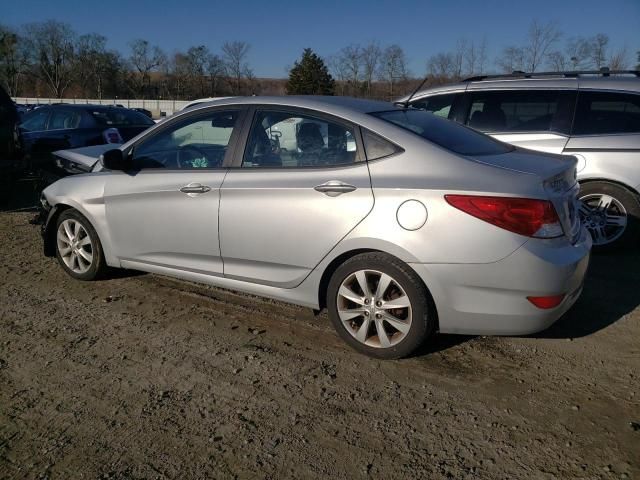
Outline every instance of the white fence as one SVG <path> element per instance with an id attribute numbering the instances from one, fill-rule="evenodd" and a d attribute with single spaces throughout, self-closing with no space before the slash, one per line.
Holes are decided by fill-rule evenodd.
<path id="1" fill-rule="evenodd" d="M 79 104 L 119 105 L 129 108 L 144 108 L 152 112 L 154 118 L 172 115 L 172 114 L 181 109 L 191 101 L 151 99 L 92 99 L 66 98 L 62 99 L 52 98 L 38 98 L 14 97 L 13 100 L 19 104 L 49 104 L 56 103 Z"/>

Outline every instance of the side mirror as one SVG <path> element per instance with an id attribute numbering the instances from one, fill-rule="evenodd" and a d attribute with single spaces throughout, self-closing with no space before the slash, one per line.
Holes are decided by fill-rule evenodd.
<path id="1" fill-rule="evenodd" d="M 104 168 L 110 170 L 120 170 L 125 171 L 130 170 L 131 164 L 120 149 L 113 149 L 105 152 L 100 156 L 100 160 Z"/>

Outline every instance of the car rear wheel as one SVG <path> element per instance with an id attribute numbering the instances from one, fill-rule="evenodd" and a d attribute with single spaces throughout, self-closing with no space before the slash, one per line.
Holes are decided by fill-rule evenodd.
<path id="1" fill-rule="evenodd" d="M 56 256 L 63 269 L 72 277 L 82 280 L 93 280 L 100 277 L 106 270 L 106 265 L 101 245 L 96 232 L 88 220 L 76 210 L 69 209 L 61 213 L 56 223 Z"/>
<path id="2" fill-rule="evenodd" d="M 352 257 L 335 270 L 328 285 L 327 303 L 330 318 L 339 335 L 350 345 L 357 350 L 372 357 L 387 359 L 401 358 L 409 355 L 422 345 L 435 328 L 436 320 L 435 309 L 429 293 L 418 276 L 410 267 L 394 257 L 381 253 L 366 253 Z"/>
<path id="3" fill-rule="evenodd" d="M 594 249 L 601 251 L 612 250 L 637 245 L 640 231 L 640 203 L 636 195 L 623 187 L 611 183 L 598 181 L 585 183 L 581 187 L 579 198 L 581 202 L 580 213 L 582 222 L 590 233 L 593 239 Z"/>

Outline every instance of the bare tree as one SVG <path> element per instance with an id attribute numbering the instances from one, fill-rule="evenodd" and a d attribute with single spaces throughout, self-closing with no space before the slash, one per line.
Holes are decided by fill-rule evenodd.
<path id="1" fill-rule="evenodd" d="M 372 42 L 362 48 L 361 55 L 361 59 L 363 70 L 364 80 L 366 83 L 367 95 L 371 96 L 373 78 L 377 69 L 380 58 L 381 52 L 380 46 L 376 42 Z"/>
<path id="2" fill-rule="evenodd" d="M 186 54 L 190 79 L 192 83 L 198 87 L 198 96 L 204 97 L 207 85 L 206 70 L 208 60 L 211 54 L 208 48 L 203 45 L 192 47 L 188 49 Z"/>
<path id="3" fill-rule="evenodd" d="M 607 46 L 609 42 L 609 37 L 605 34 L 599 33 L 593 37 L 592 41 L 591 54 L 591 59 L 594 67 L 598 69 L 605 66 L 607 55 Z"/>
<path id="4" fill-rule="evenodd" d="M 385 48 L 382 54 L 379 70 L 379 78 L 387 83 L 389 87 L 389 97 L 393 97 L 394 93 L 394 86 L 397 80 L 406 80 L 408 75 L 407 60 L 403 49 L 396 43 Z"/>
<path id="5" fill-rule="evenodd" d="M 452 68 L 453 66 L 453 73 L 452 75 L 453 79 L 458 80 L 462 78 L 463 74 L 464 63 L 465 57 L 465 53 L 467 49 L 467 39 L 459 39 L 456 43 L 456 48 L 454 52 L 452 57 L 453 61 Z"/>
<path id="6" fill-rule="evenodd" d="M 155 71 L 167 64 L 167 58 L 165 53 L 157 46 L 151 46 L 147 40 L 141 39 L 136 39 L 129 43 L 130 51 L 129 61 L 134 70 L 134 74 L 132 80 L 135 92 L 144 97 L 146 90 L 151 86 L 151 72 Z"/>
<path id="7" fill-rule="evenodd" d="M 222 47 L 223 57 L 228 76 L 233 80 L 233 92 L 235 95 L 239 95 L 241 91 L 242 79 L 252 74 L 251 71 L 246 61 L 246 58 L 250 49 L 250 45 L 248 43 L 241 41 L 234 41 L 232 42 L 225 42 Z"/>
<path id="8" fill-rule="evenodd" d="M 36 65 L 39 76 L 48 86 L 55 98 L 62 98 L 65 91 L 72 82 L 74 74 L 74 46 L 76 34 L 68 24 L 50 20 L 40 23 L 32 23 L 26 27 L 28 45 Z"/>
<path id="9" fill-rule="evenodd" d="M 590 40 L 583 37 L 573 37 L 567 41 L 565 52 L 566 63 L 574 70 L 578 70 L 590 68 L 591 64 L 591 58 L 592 44 Z"/>
<path id="10" fill-rule="evenodd" d="M 543 64 L 551 50 L 561 37 L 561 33 L 556 24 L 553 22 L 542 24 L 535 20 L 533 20 L 529 28 L 526 46 L 524 47 L 525 59 L 525 67 L 530 72 L 534 72 Z"/>
<path id="11" fill-rule="evenodd" d="M 75 72 L 78 83 L 83 87 L 86 96 L 89 90 L 93 94 L 94 90 L 98 98 L 102 98 L 107 77 L 113 73 L 113 70 L 119 68 L 118 53 L 107 51 L 106 45 L 107 39 L 102 35 L 91 33 L 79 37 L 76 45 L 75 68 Z M 94 86 L 95 90 L 90 88 Z"/>
<path id="12" fill-rule="evenodd" d="M 182 52 L 177 52 L 173 54 L 168 66 L 172 82 L 172 89 L 174 98 L 183 98 L 187 96 L 188 83 L 190 75 L 189 62 L 187 55 Z"/>
<path id="13" fill-rule="evenodd" d="M 496 62 L 499 67 L 506 73 L 511 73 L 515 71 L 521 71 L 524 69 L 525 59 L 525 53 L 522 47 L 510 46 L 504 49 L 501 57 L 498 58 Z"/>
<path id="14" fill-rule="evenodd" d="M 210 91 L 209 95 L 213 97 L 217 96 L 218 92 L 218 83 L 220 79 L 225 73 L 225 69 L 223 60 L 217 55 L 213 54 L 209 54 L 207 58 L 206 67 L 206 72 L 209 78 L 210 87 Z"/>
<path id="15" fill-rule="evenodd" d="M 358 86 L 361 75 L 360 71 L 362 58 L 362 50 L 360 46 L 356 44 L 352 44 L 340 50 L 339 57 L 344 66 L 344 69 L 347 73 L 347 81 L 351 86 L 351 95 L 356 95 L 359 89 Z"/>
<path id="16" fill-rule="evenodd" d="M 24 38 L 16 31 L 8 27 L 0 25 L 0 80 L 6 87 L 9 95 L 16 96 L 20 89 L 20 84 L 23 77 L 27 74 L 29 67 L 29 53 Z"/>
<path id="17" fill-rule="evenodd" d="M 552 70 L 558 72 L 564 71 L 569 69 L 569 61 L 563 53 L 559 51 L 553 51 L 548 56 L 548 62 Z"/>
<path id="18" fill-rule="evenodd" d="M 608 67 L 612 70 L 624 70 L 628 68 L 629 62 L 629 56 L 627 47 L 625 45 L 613 53 L 609 56 Z"/>
<path id="19" fill-rule="evenodd" d="M 439 53 L 430 57 L 427 63 L 427 72 L 438 81 L 449 81 L 454 75 L 454 58 L 452 53 Z"/>
<path id="20" fill-rule="evenodd" d="M 345 95 L 345 89 L 347 80 L 349 75 L 345 64 L 344 64 L 340 55 L 336 54 L 329 57 L 326 62 L 331 74 L 334 78 L 338 80 L 337 84 L 340 89 L 340 95 Z"/>

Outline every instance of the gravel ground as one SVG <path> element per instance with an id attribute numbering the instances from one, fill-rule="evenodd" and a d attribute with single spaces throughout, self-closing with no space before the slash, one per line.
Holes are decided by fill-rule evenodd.
<path id="1" fill-rule="evenodd" d="M 575 308 L 549 330 L 535 336 L 520 338 L 438 336 L 415 357 L 401 361 L 376 361 L 353 352 L 335 335 L 326 317 L 293 306 L 157 276 L 125 272 L 102 282 L 82 283 L 66 276 L 55 260 L 42 257 L 38 228 L 30 223 L 33 212 L 0 212 L 0 478 L 105 478 L 109 479 L 266 478 L 563 478 L 640 478 L 640 253 L 595 257 L 583 294 Z"/>

